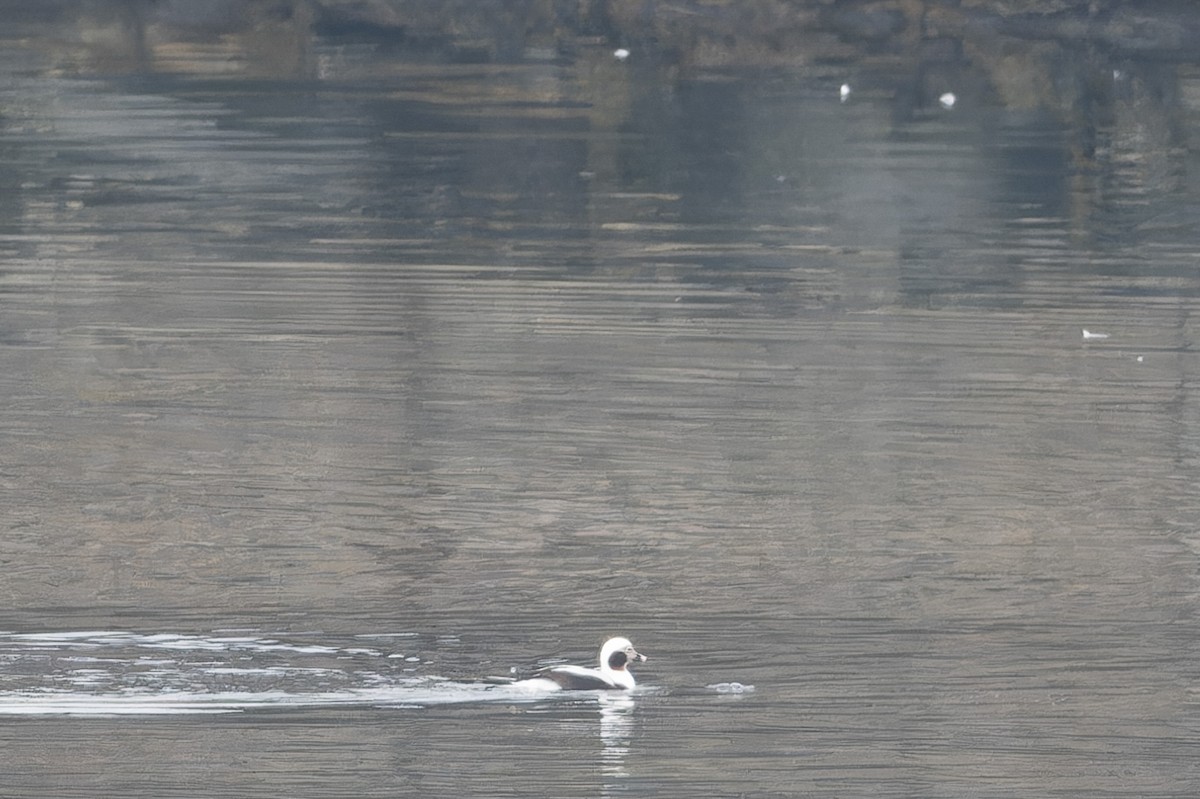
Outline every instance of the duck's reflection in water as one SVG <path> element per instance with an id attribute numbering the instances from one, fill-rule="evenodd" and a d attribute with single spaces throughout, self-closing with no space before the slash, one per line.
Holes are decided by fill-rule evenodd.
<path id="1" fill-rule="evenodd" d="M 629 790 L 626 781 L 629 776 L 626 764 L 626 760 L 633 731 L 633 713 L 636 703 L 630 695 L 601 695 L 599 699 L 601 751 L 601 773 L 604 779 L 600 796 L 607 797 L 617 795 Z"/>

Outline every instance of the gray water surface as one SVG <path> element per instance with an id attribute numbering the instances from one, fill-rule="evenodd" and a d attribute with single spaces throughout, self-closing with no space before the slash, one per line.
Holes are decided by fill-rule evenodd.
<path id="1" fill-rule="evenodd" d="M 327 46 L 319 79 L 103 78 L 64 75 L 12 44 L 0 88 L 0 471 L 5 507 L 0 563 L 0 704 L 5 796 L 1195 797 L 1200 780 L 1197 330 L 1197 158 L 1177 132 L 1197 120 L 1185 82 L 1169 108 L 1151 105 L 1135 64 L 1114 75 L 1117 111 L 1086 133 L 1058 114 L 961 101 L 952 109 L 907 104 L 885 86 L 838 99 L 844 72 L 674 74 L 596 54 L 578 62 L 495 65 L 376 61 L 352 47 Z M 479 680 L 558 659 L 589 664 L 605 636 L 621 633 L 650 658 L 628 703 L 578 696 L 496 698 Z"/>

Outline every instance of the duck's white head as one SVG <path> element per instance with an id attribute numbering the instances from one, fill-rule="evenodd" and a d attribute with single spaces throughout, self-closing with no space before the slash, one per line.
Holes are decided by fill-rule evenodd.
<path id="1" fill-rule="evenodd" d="M 600 653 L 600 668 L 603 673 L 621 673 L 628 674 L 626 667 L 630 661 L 647 661 L 646 657 L 636 651 L 632 644 L 626 637 L 614 637 L 605 642 Z"/>

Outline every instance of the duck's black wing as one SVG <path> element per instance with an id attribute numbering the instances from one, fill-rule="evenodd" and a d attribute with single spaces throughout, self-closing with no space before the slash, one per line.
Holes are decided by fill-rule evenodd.
<path id="1" fill-rule="evenodd" d="M 601 674 L 593 670 L 577 666 L 558 666 L 538 671 L 536 676 L 552 680 L 565 690 L 618 690 L 622 688 L 604 678 Z"/>

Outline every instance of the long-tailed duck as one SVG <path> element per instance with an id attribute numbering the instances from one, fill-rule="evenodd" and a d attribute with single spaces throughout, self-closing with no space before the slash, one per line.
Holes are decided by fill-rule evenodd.
<path id="1" fill-rule="evenodd" d="M 599 657 L 599 670 L 573 665 L 556 666 L 538 671 L 529 683 L 544 683 L 543 687 L 550 689 L 573 690 L 632 690 L 636 685 L 634 677 L 627 667 L 630 661 L 647 661 L 646 657 L 635 650 L 631 642 L 623 637 L 615 637 L 606 641 L 601 649 Z"/>

